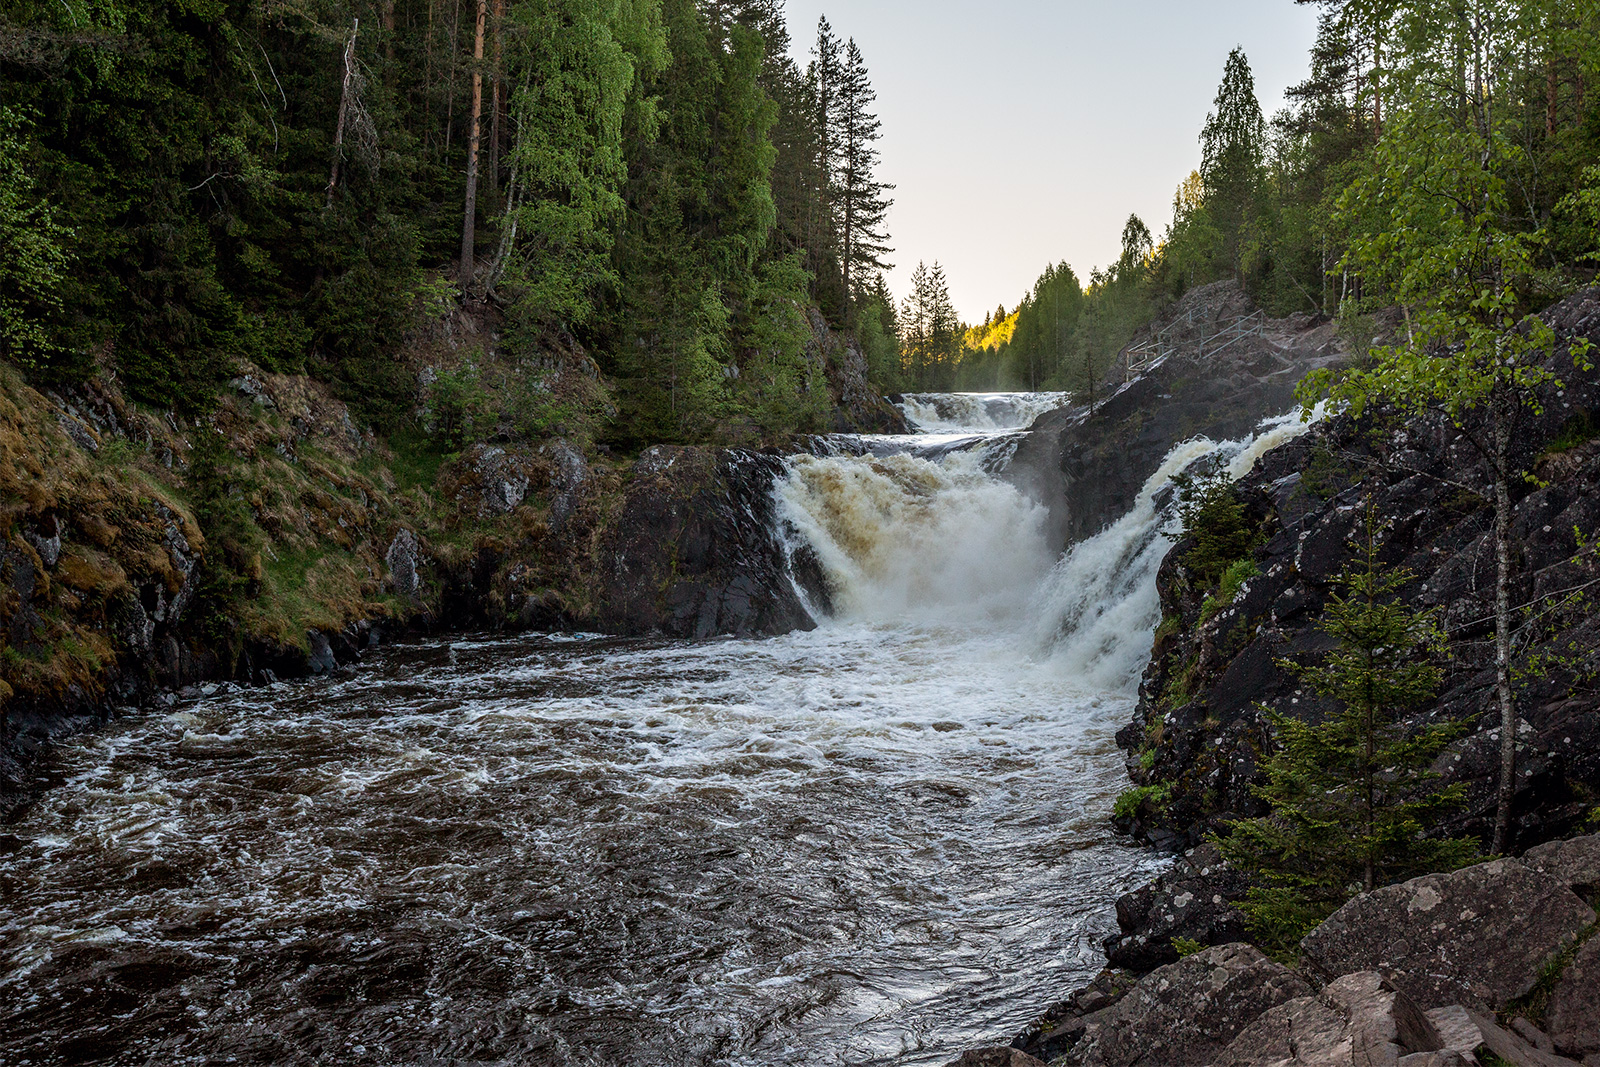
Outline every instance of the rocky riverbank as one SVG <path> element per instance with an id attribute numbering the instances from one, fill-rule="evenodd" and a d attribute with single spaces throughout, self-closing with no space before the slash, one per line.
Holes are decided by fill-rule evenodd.
<path id="1" fill-rule="evenodd" d="M 1319 628 L 1322 608 L 1370 521 L 1384 566 L 1410 571 L 1412 579 L 1400 593 L 1410 604 L 1435 611 L 1446 636 L 1445 680 L 1437 701 L 1414 712 L 1417 721 L 1459 720 L 1468 730 L 1436 768 L 1449 780 L 1467 783 L 1470 803 L 1442 831 L 1488 837 L 1495 804 L 1499 745 L 1498 712 L 1491 713 L 1494 566 L 1486 467 L 1471 441 L 1482 440 L 1482 413 L 1470 413 L 1459 428 L 1442 416 L 1403 419 L 1378 412 L 1358 420 L 1342 415 L 1266 456 L 1238 486 L 1261 543 L 1251 557 L 1258 575 L 1242 583 L 1230 604 L 1207 606 L 1214 592 L 1187 571 L 1184 542 L 1170 551 L 1158 579 L 1164 614 L 1134 720 L 1118 737 L 1143 798 L 1122 824 L 1137 837 L 1168 849 L 1187 848 L 1236 817 L 1261 813 L 1251 789 L 1268 725 L 1265 710 L 1316 717 L 1323 706 L 1284 664 L 1316 657 L 1330 642 Z M 1573 366 L 1570 343 L 1600 335 L 1600 289 L 1589 289 L 1560 302 L 1544 315 L 1560 340 L 1547 365 L 1561 382 L 1544 390 L 1539 411 L 1525 410 L 1515 436 L 1514 464 L 1534 475 L 1513 484 L 1514 581 L 1511 598 L 1518 611 L 1519 772 L 1514 810 L 1516 850 L 1579 830 L 1600 801 L 1600 631 L 1587 594 L 1600 574 L 1600 557 L 1585 551 L 1600 523 L 1600 374 Z"/>
<path id="2" fill-rule="evenodd" d="M 1116 902 L 1119 931 L 1105 943 L 1111 968 L 1060 1003 L 1011 1047 L 974 1051 L 959 1063 L 1024 1067 L 1038 1062 L 1129 1067 L 1134 1064 L 1306 1065 L 1600 1064 L 1600 941 L 1595 941 L 1600 835 L 1560 840 L 1600 818 L 1600 692 L 1594 684 L 1599 636 L 1586 593 L 1600 570 L 1589 546 L 1600 516 L 1600 374 L 1572 364 L 1572 344 L 1600 334 L 1600 288 L 1564 299 L 1545 314 L 1559 341 L 1547 364 L 1558 379 L 1517 427 L 1515 460 L 1534 475 L 1514 487 L 1519 623 L 1519 772 L 1514 812 L 1517 859 L 1501 859 L 1359 895 L 1305 938 L 1292 968 L 1251 948 L 1239 901 L 1250 887 L 1202 838 L 1262 809 L 1251 791 L 1269 725 L 1263 709 L 1310 718 L 1326 711 L 1284 665 L 1313 658 L 1330 646 L 1317 624 L 1336 577 L 1370 524 L 1386 566 L 1413 572 L 1402 596 L 1437 613 L 1448 638 L 1447 678 L 1438 700 L 1415 713 L 1416 721 L 1460 720 L 1469 730 L 1434 767 L 1446 780 L 1466 783 L 1470 804 L 1439 831 L 1487 836 L 1494 808 L 1499 732 L 1492 697 L 1492 554 L 1478 421 L 1376 414 L 1335 418 L 1265 457 L 1238 487 L 1260 536 L 1253 577 L 1223 606 L 1187 571 L 1183 541 L 1169 553 L 1158 580 L 1164 615 L 1134 721 L 1118 735 L 1136 788 L 1119 820 L 1121 828 L 1158 847 L 1188 850 L 1165 876 Z"/>
<path id="3" fill-rule="evenodd" d="M 1491 1067 L 1573 1067 L 1600 1064 L 1600 939 L 1594 938 L 1600 873 L 1600 834 L 1535 847 L 1519 859 L 1497 860 L 1384 888 L 1356 897 L 1306 937 L 1295 967 L 1271 960 L 1249 944 L 1233 941 L 1197 951 L 1142 975 L 1112 970 L 1053 1009 L 1010 1046 L 970 1051 L 951 1067 L 1032 1067 L 1045 1062 L 1073 1067 L 1203 1067 Z M 1166 899 L 1163 907 L 1184 912 L 1193 896 L 1187 891 Z"/>
<path id="4" fill-rule="evenodd" d="M 496 361 L 492 323 L 464 315 L 442 337 L 418 344 L 409 357 L 417 384 L 416 431 L 386 438 L 356 424 L 349 408 L 322 382 L 239 363 L 227 393 L 202 417 L 149 410 L 127 400 L 111 372 L 72 389 L 30 384 L 16 368 L 0 367 L 0 811 L 28 794 L 34 757 L 50 740 L 153 701 L 163 693 L 217 680 L 249 685 L 340 669 L 379 641 L 404 633 L 473 628 L 658 633 L 698 638 L 724 633 L 769 634 L 812 625 L 790 574 L 823 593 L 810 560 L 794 560 L 775 534 L 771 486 L 784 469 L 783 448 L 654 447 L 627 459 L 586 443 L 581 422 L 537 435 L 520 423 L 508 384 L 534 380 L 556 403 L 593 388 L 596 368 L 575 344 L 554 345 L 537 368 Z M 905 431 L 900 413 L 868 389 L 860 350 L 813 313 L 809 356 L 827 372 L 836 427 L 853 432 Z M 481 439 L 453 450 L 440 380 L 472 383 Z"/>

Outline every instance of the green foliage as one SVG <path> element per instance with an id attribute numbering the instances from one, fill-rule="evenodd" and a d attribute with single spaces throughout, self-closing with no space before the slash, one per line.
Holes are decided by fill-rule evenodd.
<path id="1" fill-rule="evenodd" d="M 518 3 L 512 9 L 524 52 L 517 58 L 523 81 L 512 93 L 511 108 L 520 133 L 509 157 L 522 182 L 520 199 L 508 211 L 507 222 L 515 227 L 516 243 L 503 285 L 513 296 L 514 315 L 534 327 L 554 320 L 578 327 L 592 317 L 599 297 L 618 281 L 611 254 L 616 222 L 625 208 L 622 190 L 627 177 L 623 122 L 631 99 L 639 102 L 635 121 L 646 138 L 655 121 L 649 98 L 636 95 L 636 86 L 657 76 L 668 61 L 667 42 L 657 2 L 621 3 L 616 0 L 557 0 L 549 3 Z"/>
<path id="2" fill-rule="evenodd" d="M 1201 951 L 1207 947 L 1202 943 L 1193 939 L 1174 935 L 1169 941 L 1181 959 Z"/>
<path id="3" fill-rule="evenodd" d="M 1545 455 L 1554 455 L 1570 451 L 1600 437 L 1600 420 L 1585 410 L 1567 421 L 1558 435 L 1550 442 L 1545 451 Z"/>
<path id="4" fill-rule="evenodd" d="M 259 576 L 263 534 L 254 522 L 233 471 L 236 459 L 220 433 L 203 424 L 194 433 L 186 490 L 207 548 L 201 562 L 196 601 L 201 613 L 200 629 L 228 662 L 239 651 L 237 613 L 240 604 L 251 595 Z"/>
<path id="5" fill-rule="evenodd" d="M 427 422 L 430 434 L 438 447 L 447 452 L 453 452 L 484 438 L 493 427 L 496 417 L 495 407 L 481 380 L 479 369 L 470 362 L 455 368 L 439 368 L 428 386 L 427 401 Z"/>
<path id="6" fill-rule="evenodd" d="M 1199 580 L 1203 587 L 1215 586 L 1236 562 L 1246 559 L 1260 543 L 1261 531 L 1248 520 L 1244 505 L 1220 461 L 1213 460 L 1195 472 L 1184 472 L 1173 479 L 1183 535 L 1195 542 L 1183 557 L 1184 564 Z"/>
<path id="7" fill-rule="evenodd" d="M 60 351 L 49 327 L 64 313 L 60 292 L 70 262 L 65 248 L 74 233 L 56 221 L 57 210 L 37 193 L 37 183 L 29 171 L 27 128 L 19 111 L 0 105 L 0 247 L 6 250 L 0 257 L 0 355 L 33 367 Z"/>
<path id="8" fill-rule="evenodd" d="M 1227 860 L 1261 882 L 1242 906 L 1261 945 L 1289 953 L 1301 936 L 1355 893 L 1432 871 L 1451 870 L 1476 858 L 1474 841 L 1423 837 L 1442 815 L 1465 801 L 1463 784 L 1440 788 L 1430 765 L 1462 730 L 1455 724 L 1425 724 L 1410 730 L 1400 716 L 1433 698 L 1443 674 L 1427 657 L 1444 640 L 1430 615 L 1414 611 L 1396 596 L 1413 575 L 1380 565 L 1376 543 L 1369 537 L 1364 553 L 1339 576 L 1343 591 L 1330 601 L 1321 629 L 1339 643 L 1319 667 L 1288 664 L 1318 694 L 1338 704 L 1325 720 L 1316 723 L 1269 711 L 1277 740 L 1261 764 L 1267 780 L 1254 791 L 1271 806 L 1269 815 L 1238 821 L 1218 844 Z"/>
<path id="9" fill-rule="evenodd" d="M 1171 783 L 1163 782 L 1128 789 L 1119 794 L 1114 803 L 1113 813 L 1116 818 L 1131 818 L 1138 814 L 1145 806 L 1158 810 L 1170 799 L 1172 788 Z"/>
<path id="10" fill-rule="evenodd" d="M 1218 591 L 1203 602 L 1198 620 L 1203 624 L 1222 610 L 1231 604 L 1246 581 L 1261 574 L 1259 567 L 1250 559 L 1240 559 L 1231 564 L 1222 575 Z"/>

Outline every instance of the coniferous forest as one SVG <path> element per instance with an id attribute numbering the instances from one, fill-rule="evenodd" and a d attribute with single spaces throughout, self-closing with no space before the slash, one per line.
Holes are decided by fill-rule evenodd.
<path id="1" fill-rule="evenodd" d="M 1081 275 L 1065 263 L 1050 265 L 1014 308 L 960 323 L 940 264 L 920 265 L 899 302 L 884 284 L 892 187 L 879 180 L 875 94 L 861 50 L 823 19 L 801 68 L 778 0 L 593 2 L 382 0 L 375 4 L 216 5 L 8 3 L 0 13 L 0 206 L 8 256 L 0 271 L 4 353 L 46 381 L 82 378 L 110 359 L 134 396 L 161 407 L 202 410 L 241 353 L 268 370 L 306 372 L 338 384 L 375 426 L 391 429 L 407 421 L 413 386 L 396 357 L 419 322 L 460 301 L 502 313 L 506 351 L 531 357 L 572 342 L 596 359 L 603 385 L 572 402 L 618 443 L 724 439 L 731 424 L 771 437 L 821 426 L 828 401 L 802 350 L 809 306 L 858 337 L 876 390 L 1088 387 L 1156 308 L 1194 285 L 1234 277 L 1272 314 L 1351 315 L 1395 302 L 1393 278 L 1355 251 L 1395 218 L 1394 190 L 1419 178 L 1439 184 L 1419 231 L 1444 242 L 1460 226 L 1520 235 L 1538 247 L 1519 289 L 1530 307 L 1593 271 L 1600 159 L 1599 32 L 1592 3 L 1505 3 L 1422 11 L 1390 3 L 1322 0 L 1310 74 L 1277 115 L 1263 115 L 1246 55 L 1232 52 L 1200 138 L 1201 166 L 1179 184 L 1163 232 L 1130 215 L 1118 259 Z M 560 420 L 534 409 L 530 425 Z"/>
<path id="2" fill-rule="evenodd" d="M 1117 354 L 1154 310 L 1195 285 L 1227 278 L 1236 279 L 1269 314 L 1309 313 L 1350 319 L 1418 298 L 1401 277 L 1400 260 L 1435 264 L 1457 255 L 1465 263 L 1500 239 L 1526 246 L 1526 268 L 1509 281 L 1520 309 L 1536 309 L 1594 276 L 1600 221 L 1600 10 L 1585 0 L 1411 6 L 1372 0 L 1318 0 L 1319 30 L 1306 81 L 1288 89 L 1288 107 L 1264 116 L 1247 57 L 1238 49 L 1228 56 L 1211 112 L 1200 135 L 1201 166 L 1178 184 L 1167 228 L 1158 236 L 1136 215 L 1126 220 L 1119 259 L 1080 279 L 1066 263 L 1048 266 L 1008 319 L 994 317 L 972 341 L 949 330 L 930 363 L 936 381 L 966 388 L 1079 388 L 1108 371 Z M 918 308 L 938 303 L 934 285 L 909 296 Z M 989 328 L 1004 321 L 1006 340 Z"/>
<path id="3" fill-rule="evenodd" d="M 372 425 L 394 431 L 411 416 L 414 385 L 397 357 L 418 325 L 458 304 L 493 308 L 512 359 L 580 349 L 597 360 L 602 384 L 574 402 L 606 437 L 632 442 L 716 439 L 731 420 L 774 434 L 818 427 L 827 403 L 814 368 L 800 358 L 812 306 L 840 326 L 875 317 L 889 189 L 875 177 L 878 128 L 866 59 L 823 20 L 805 70 L 792 61 L 780 3 L 677 0 L 435 0 L 297 4 L 25 3 L 0 7 L 0 230 L 8 253 L 0 267 L 0 341 L 5 355 L 45 382 L 81 379 L 110 363 L 135 399 L 185 413 L 205 410 L 241 355 L 270 372 L 305 373 L 335 383 Z"/>

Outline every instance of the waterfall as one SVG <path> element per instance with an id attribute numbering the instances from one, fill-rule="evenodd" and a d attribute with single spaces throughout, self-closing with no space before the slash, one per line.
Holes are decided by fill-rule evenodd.
<path id="1" fill-rule="evenodd" d="M 929 433 L 967 432 L 978 433 L 1027 428 L 1039 415 L 1068 403 L 1071 394 L 1063 392 L 1040 392 L 1036 393 L 942 393 L 902 394 L 899 406 L 906 417 L 919 431 Z"/>
<path id="2" fill-rule="evenodd" d="M 1144 484 L 1132 509 L 1111 525 L 1057 557 L 1047 542 L 1044 508 L 998 476 L 1016 441 L 1002 438 L 938 457 L 914 454 L 802 456 L 791 459 L 789 476 L 778 485 L 779 510 L 790 544 L 809 547 L 822 567 L 837 618 L 850 621 L 999 628 L 1012 631 L 1040 657 L 1094 692 L 1131 693 L 1142 673 L 1159 616 L 1156 573 L 1176 533 L 1170 495 L 1163 492 L 1174 476 L 1207 457 L 1221 457 L 1231 478 L 1240 479 L 1263 453 L 1308 429 L 1297 413 L 1264 420 L 1250 436 L 1232 442 L 1195 438 L 1176 444 Z M 960 409 L 946 397 L 925 396 L 903 402 L 938 402 L 946 412 Z"/>

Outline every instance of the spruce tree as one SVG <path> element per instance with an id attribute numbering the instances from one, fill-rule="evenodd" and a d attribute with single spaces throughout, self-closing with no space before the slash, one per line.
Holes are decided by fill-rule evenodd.
<path id="1" fill-rule="evenodd" d="M 1407 606 L 1396 594 L 1415 577 L 1410 571 L 1383 566 L 1369 516 L 1367 544 L 1337 580 L 1343 591 L 1330 600 L 1321 629 L 1338 644 L 1319 667 L 1290 666 L 1315 692 L 1339 705 L 1323 722 L 1309 722 L 1280 713 L 1270 714 L 1277 741 L 1262 765 L 1267 779 L 1254 792 L 1272 808 L 1268 815 L 1236 822 L 1218 845 L 1231 864 L 1259 880 L 1242 906 L 1260 943 L 1270 951 L 1291 952 L 1302 936 L 1355 894 L 1426 873 L 1455 869 L 1476 857 L 1477 845 L 1471 839 L 1424 837 L 1442 815 L 1464 803 L 1464 784 L 1441 786 L 1430 766 L 1461 731 L 1456 724 L 1407 725 L 1402 716 L 1434 698 L 1443 673 L 1429 658 L 1444 640 L 1432 615 Z"/>
<path id="2" fill-rule="evenodd" d="M 890 267 L 881 257 L 890 250 L 882 223 L 893 201 L 885 195 L 895 186 L 877 180 L 874 173 L 880 156 L 875 145 L 880 136 L 880 121 L 870 109 L 876 98 L 860 52 L 853 38 L 848 41 L 840 71 L 834 115 L 830 116 L 835 131 L 831 139 L 837 150 L 837 187 L 836 200 L 841 246 L 841 265 L 846 295 L 853 300 L 860 298 L 863 284 L 873 273 Z"/>
<path id="3" fill-rule="evenodd" d="M 1224 263 L 1218 265 L 1243 281 L 1251 246 L 1258 223 L 1257 200 L 1262 183 L 1262 165 L 1266 143 L 1265 124 L 1254 90 L 1253 75 L 1242 49 L 1234 48 L 1226 62 L 1223 80 L 1202 132 L 1202 164 L 1200 173 L 1204 186 L 1204 204 L 1222 234 Z"/>

